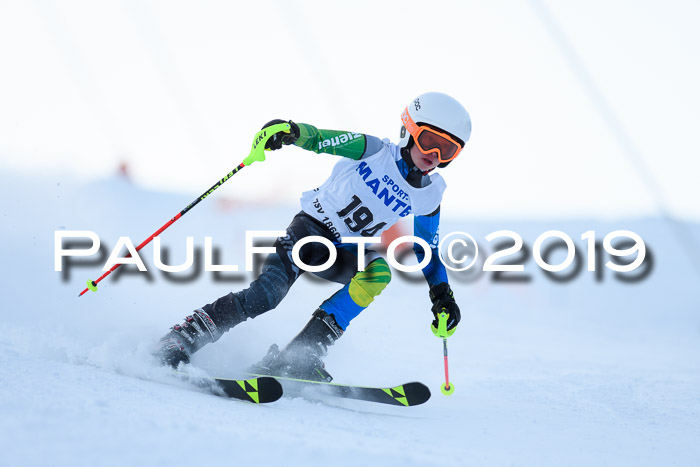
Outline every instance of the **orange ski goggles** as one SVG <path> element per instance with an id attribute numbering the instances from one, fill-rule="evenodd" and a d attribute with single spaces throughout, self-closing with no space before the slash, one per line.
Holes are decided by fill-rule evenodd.
<path id="1" fill-rule="evenodd" d="M 429 154 L 437 151 L 439 163 L 445 163 L 451 161 L 459 154 L 462 149 L 462 145 L 453 139 L 449 134 L 439 131 L 427 126 L 420 126 L 415 123 L 408 112 L 407 106 L 401 117 L 403 123 L 408 132 L 412 135 L 418 149 L 424 154 Z"/>

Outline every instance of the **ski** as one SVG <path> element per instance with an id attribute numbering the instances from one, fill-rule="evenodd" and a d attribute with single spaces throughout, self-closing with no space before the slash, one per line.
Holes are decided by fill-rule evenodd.
<path id="1" fill-rule="evenodd" d="M 273 377 L 264 376 L 247 379 L 235 379 L 213 378 L 215 382 L 223 391 L 226 396 L 255 403 L 267 403 L 276 401 L 282 397 L 283 393 L 283 388 L 279 381 Z"/>
<path id="2" fill-rule="evenodd" d="M 189 382 L 216 395 L 226 397 L 242 400 L 258 404 L 274 402 L 281 398 L 283 394 L 283 388 L 279 381 L 275 378 L 270 376 L 258 376 L 246 379 L 208 378 L 192 378 L 187 373 L 177 372 L 176 375 L 186 377 Z"/>
<path id="3" fill-rule="evenodd" d="M 431 396 L 429 388 L 421 382 L 411 382 L 392 387 L 372 387 L 349 385 L 330 382 L 320 382 L 275 376 L 282 384 L 285 395 L 297 396 L 330 396 L 407 407 L 419 405 L 428 401 Z M 264 375 L 252 375 L 260 378 Z"/>

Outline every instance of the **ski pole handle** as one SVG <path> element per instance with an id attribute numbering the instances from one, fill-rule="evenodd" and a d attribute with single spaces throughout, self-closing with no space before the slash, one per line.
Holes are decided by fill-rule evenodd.
<path id="1" fill-rule="evenodd" d="M 257 161 L 261 162 L 265 160 L 265 154 L 264 154 L 266 142 L 275 134 L 281 132 L 289 133 L 291 129 L 291 125 L 286 122 L 265 127 L 257 133 L 252 144 L 251 150 L 248 156 L 243 160 L 243 164 L 247 166 Z"/>
<path id="2" fill-rule="evenodd" d="M 140 250 L 195 206 L 223 184 L 231 177 L 243 168 L 257 161 L 265 161 L 265 155 L 264 153 L 267 140 L 275 134 L 282 131 L 289 132 L 292 126 L 288 123 L 280 123 L 263 129 L 256 133 L 249 155 L 236 168 L 230 172 L 176 215 L 150 236 L 135 248 L 136 253 Z M 87 281 L 87 286 L 78 296 L 84 295 L 89 290 L 95 292 L 97 291 L 97 284 L 119 267 L 123 263 L 117 263 L 97 279 Z"/>
<path id="3" fill-rule="evenodd" d="M 441 312 L 437 314 L 438 324 L 437 328 L 431 324 L 431 330 L 436 337 L 445 338 L 449 337 L 454 332 L 448 332 L 447 327 L 447 322 L 450 315 L 446 311 L 444 307 Z"/>

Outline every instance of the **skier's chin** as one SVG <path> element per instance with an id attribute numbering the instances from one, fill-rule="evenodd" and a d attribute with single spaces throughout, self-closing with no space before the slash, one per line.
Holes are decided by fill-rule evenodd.
<path id="1" fill-rule="evenodd" d="M 435 168 L 436 164 L 433 164 L 432 161 L 422 158 L 417 165 L 420 170 L 425 172 L 426 171 L 433 170 L 431 169 Z"/>

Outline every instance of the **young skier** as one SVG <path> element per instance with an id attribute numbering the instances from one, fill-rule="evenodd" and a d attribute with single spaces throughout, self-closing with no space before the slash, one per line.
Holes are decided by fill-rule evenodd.
<path id="1" fill-rule="evenodd" d="M 429 296 L 432 303 L 433 325 L 437 327 L 437 313 L 444 309 L 449 313 L 448 330 L 454 330 L 460 320 L 460 312 L 448 282 L 446 271 L 437 254 L 440 203 L 446 184 L 440 175 L 429 173 L 437 167 L 444 168 L 458 155 L 470 137 L 471 123 L 469 114 L 459 102 L 445 94 L 433 92 L 419 95 L 403 111 L 399 145 L 360 133 L 316 129 L 313 125 L 273 120 L 262 128 L 288 122 L 291 130 L 274 134 L 267 142 L 265 148 L 273 151 L 292 144 L 314 152 L 343 156 L 335 165 L 329 178 L 320 187 L 302 194 L 301 201 L 302 211 L 294 217 L 284 236 L 277 239 L 274 245 L 276 251 L 266 258 L 260 275 L 247 289 L 226 295 L 196 310 L 161 339 L 156 354 L 164 364 L 176 366 L 181 362 L 188 363 L 191 355 L 205 345 L 219 339 L 223 333 L 242 322 L 273 309 L 278 305 L 303 271 L 292 261 L 292 249 L 299 240 L 309 236 L 319 236 L 329 240 L 336 247 L 337 258 L 329 269 L 314 274 L 344 286 L 317 308 L 311 319 L 282 351 L 274 343 L 265 357 L 250 370 L 257 373 L 323 381 L 332 380 L 321 359 L 330 345 L 343 335 L 351 321 L 360 314 L 389 283 L 391 274 L 388 264 L 376 251 L 366 248 L 364 252 L 364 270 L 358 270 L 358 244 L 341 242 L 341 237 L 376 237 L 403 217 L 414 214 L 414 235 L 425 240 L 433 249 L 431 260 L 423 271 L 429 286 Z M 329 258 L 329 248 L 317 242 L 309 242 L 299 250 L 299 258 L 308 266 L 323 265 Z M 413 248 L 420 262 L 425 252 L 417 243 Z"/>

